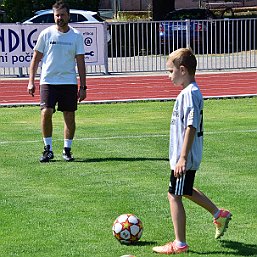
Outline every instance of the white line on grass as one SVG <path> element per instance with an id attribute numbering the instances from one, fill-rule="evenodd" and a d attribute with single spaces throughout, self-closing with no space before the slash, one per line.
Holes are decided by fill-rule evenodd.
<path id="1" fill-rule="evenodd" d="M 81 138 L 77 138 L 73 139 L 76 141 L 80 141 L 99 140 L 104 140 L 123 139 L 129 139 L 148 138 L 163 137 L 167 137 L 168 139 L 169 135 L 167 134 L 145 134 L 141 135 L 128 135 L 120 136 L 100 137 L 95 137 Z M 257 131 L 257 129 L 252 129 L 248 130 L 243 130 L 223 131 L 209 131 L 204 133 L 204 134 L 209 135 L 230 134 L 233 133 L 256 133 Z M 0 146 L 4 145 L 15 144 L 23 144 L 38 143 L 43 141 L 41 140 L 37 140 L 17 141 L 13 141 L 9 140 L 11 141 L 0 141 Z M 63 141 L 63 139 L 55 139 L 55 141 Z"/>

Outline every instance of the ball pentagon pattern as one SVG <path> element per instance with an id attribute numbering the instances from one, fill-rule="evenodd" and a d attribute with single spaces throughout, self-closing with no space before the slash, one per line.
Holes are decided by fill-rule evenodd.
<path id="1" fill-rule="evenodd" d="M 122 214 L 114 221 L 112 229 L 114 237 L 121 243 L 124 244 L 131 244 L 136 242 L 141 238 L 143 230 L 143 225 L 140 219 L 136 216 L 132 214 Z"/>

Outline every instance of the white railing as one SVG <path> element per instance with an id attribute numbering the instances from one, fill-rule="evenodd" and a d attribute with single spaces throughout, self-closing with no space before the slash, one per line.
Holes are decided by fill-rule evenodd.
<path id="1" fill-rule="evenodd" d="M 108 60 L 105 66 L 88 66 L 87 69 L 88 74 L 107 74 L 137 72 L 150 72 L 165 71 L 166 65 L 167 55 L 174 50 L 180 47 L 191 47 L 197 56 L 198 64 L 198 70 L 217 70 L 257 68 L 257 18 L 249 19 L 231 19 L 187 21 L 163 21 L 154 22 L 150 21 L 142 22 L 120 22 L 110 23 L 111 40 L 108 44 Z M 28 76 L 28 68 L 0 68 L 0 76 Z"/>

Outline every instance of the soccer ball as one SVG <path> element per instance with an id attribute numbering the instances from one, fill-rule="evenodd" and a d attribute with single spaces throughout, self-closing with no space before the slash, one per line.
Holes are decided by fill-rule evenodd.
<path id="1" fill-rule="evenodd" d="M 136 242 L 141 238 L 143 230 L 143 225 L 140 219 L 134 215 L 132 214 L 122 214 L 114 221 L 112 229 L 114 237 L 121 243 L 124 244 L 131 244 Z"/>

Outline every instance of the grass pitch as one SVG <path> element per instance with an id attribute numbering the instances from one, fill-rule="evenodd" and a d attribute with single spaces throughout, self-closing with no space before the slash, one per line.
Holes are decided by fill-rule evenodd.
<path id="1" fill-rule="evenodd" d="M 63 161 L 61 155 L 63 144 L 63 123 L 61 113 L 55 113 L 53 121 L 54 125 L 53 146 L 55 159 L 52 163 L 40 164 L 39 160 L 43 147 L 40 129 L 40 115 L 38 107 L 0 108 L 0 211 L 0 256 L 49 257 L 68 257 L 72 256 L 101 257 L 118 257 L 125 254 L 132 254 L 138 257 L 158 256 L 150 250 L 154 246 L 174 239 L 167 198 L 169 175 L 168 153 L 169 135 L 169 123 L 174 102 L 139 102 L 126 104 L 80 105 L 77 114 L 77 129 L 72 151 L 76 158 L 76 162 L 68 163 Z M 233 215 L 228 231 L 221 240 L 214 240 L 215 229 L 209 213 L 187 200 L 184 201 L 187 214 L 187 240 L 190 246 L 190 252 L 185 256 L 219 256 L 223 257 L 242 256 L 257 256 L 256 236 L 257 192 L 256 188 L 257 180 L 256 172 L 257 166 L 257 97 L 243 99 L 217 100 L 205 100 L 204 116 L 205 120 L 204 149 L 204 159 L 196 177 L 195 185 L 209 196 L 218 206 L 230 209 Z M 112 235 L 112 222 L 122 213 L 133 213 L 141 219 L 144 225 L 144 232 L 141 240 L 137 245 L 129 246 L 121 245 Z"/>

